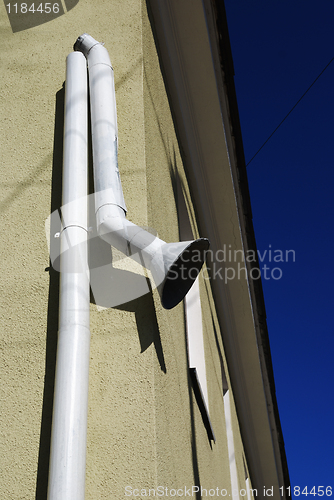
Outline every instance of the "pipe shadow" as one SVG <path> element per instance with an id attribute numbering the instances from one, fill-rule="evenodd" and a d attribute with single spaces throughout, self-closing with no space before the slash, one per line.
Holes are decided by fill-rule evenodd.
<path id="1" fill-rule="evenodd" d="M 193 473 L 194 481 L 194 485 L 199 487 L 199 491 L 195 491 L 195 496 L 196 500 L 201 500 L 202 496 L 201 495 L 201 486 L 199 469 L 198 458 L 197 446 L 196 441 L 195 418 L 194 411 L 194 394 L 192 388 L 192 383 L 190 371 L 188 366 L 188 383 L 189 403 L 190 413 L 191 435 L 191 444 Z"/>
<path id="2" fill-rule="evenodd" d="M 89 260 L 91 292 L 91 302 L 102 308 L 112 308 L 135 313 L 135 317 L 141 349 L 143 353 L 153 342 L 161 370 L 165 373 L 167 371 L 163 352 L 150 281 L 144 276 L 135 272 L 117 268 L 113 264 L 117 265 L 117 260 L 114 256 L 111 250 L 111 246 L 98 237 L 89 239 Z"/>
<path id="3" fill-rule="evenodd" d="M 44 270 L 49 272 L 49 287 L 47 321 L 46 350 L 44 383 L 43 402 L 40 435 L 38 463 L 36 486 L 35 500 L 45 500 L 47 496 L 51 433 L 56 358 L 57 344 L 58 320 L 59 298 L 59 273 L 53 269 L 50 262 L 50 266 Z M 54 137 L 51 195 L 51 213 L 61 208 L 62 176 L 63 139 L 64 117 L 64 98 L 65 92 L 64 85 L 56 94 Z M 60 229 L 51 225 L 50 232 L 50 239 Z"/>
<path id="4" fill-rule="evenodd" d="M 127 303 L 116 307 L 118 309 L 125 311 L 134 312 L 141 349 L 141 354 L 153 343 L 161 370 L 165 373 L 167 372 L 160 335 L 152 293 L 150 292 L 143 296 Z"/>

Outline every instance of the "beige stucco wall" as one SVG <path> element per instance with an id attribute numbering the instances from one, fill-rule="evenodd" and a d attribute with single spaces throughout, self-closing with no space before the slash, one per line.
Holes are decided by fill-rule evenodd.
<path id="1" fill-rule="evenodd" d="M 0 174 L 1 248 L 1 323 L 0 498 L 8 499 L 44 499 L 46 493 L 58 308 L 58 274 L 50 269 L 44 226 L 46 218 L 60 204 L 62 85 L 65 78 L 65 59 L 78 35 L 87 32 L 105 43 L 110 55 L 115 73 L 119 136 L 119 164 L 129 219 L 137 224 L 155 228 L 161 238 L 169 242 L 179 239 L 176 201 L 173 190 L 173 172 L 177 171 L 182 183 L 195 236 L 198 235 L 191 199 L 165 90 L 145 2 L 138 0 L 81 0 L 72 11 L 49 23 L 13 34 L 10 28 L 4 6 L 0 7 L 0 24 L 2 44 L 1 69 L 1 169 Z M 204 337 L 211 418 L 217 443 L 210 443 L 188 379 L 183 304 L 168 312 L 162 308 L 156 291 L 122 306 L 101 310 L 91 303 L 91 350 L 86 495 L 87 500 L 123 498 L 125 485 L 135 488 L 180 488 L 200 483 L 205 488 L 230 488 L 230 481 L 223 404 L 221 369 L 223 363 L 228 374 L 222 342 L 209 283 L 201 279 L 201 291 L 204 325 Z M 240 487 L 244 487 L 242 458 L 243 452 L 235 410 L 232 404 L 237 461 Z"/>

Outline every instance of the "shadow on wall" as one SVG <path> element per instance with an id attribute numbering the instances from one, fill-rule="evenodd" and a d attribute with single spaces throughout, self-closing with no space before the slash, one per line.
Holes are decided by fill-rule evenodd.
<path id="1" fill-rule="evenodd" d="M 110 245 L 98 237 L 89 239 L 90 270 L 91 302 L 102 308 L 112 308 L 135 313 L 136 324 L 142 353 L 153 343 L 161 370 L 166 373 L 166 368 L 155 309 L 150 281 L 145 276 L 123 269 L 119 269 L 112 264 L 114 259 L 117 266 L 117 252 L 112 251 Z M 95 218 L 95 214 L 94 210 L 90 210 L 90 214 Z M 96 221 L 91 219 L 91 224 L 94 225 Z"/>
<path id="2" fill-rule="evenodd" d="M 4 5 L 5 5 L 8 17 L 13 33 L 29 29 L 51 21 L 65 14 L 72 9 L 78 4 L 79 0 L 64 0 L 64 3 L 60 0 L 47 3 L 36 3 L 36 4 L 29 2 L 29 4 L 22 2 L 11 4 L 4 0 Z"/>
<path id="3" fill-rule="evenodd" d="M 116 308 L 126 311 L 135 312 L 135 317 L 142 354 L 153 342 L 161 370 L 165 373 L 167 373 L 161 341 L 152 293 L 149 293 L 137 299 Z"/>
<path id="4" fill-rule="evenodd" d="M 51 265 L 46 270 L 50 274 L 48 303 L 47 324 L 46 353 L 44 387 L 42 417 L 40 435 L 39 454 L 35 500 L 45 500 L 47 496 L 49 462 L 53 400 L 56 357 L 58 324 L 59 294 L 59 273 L 53 269 Z M 51 205 L 51 213 L 61 207 L 62 176 L 63 136 L 64 112 L 64 84 L 63 88 L 57 92 L 56 96 L 55 117 L 52 180 Z M 51 227 L 50 230 L 50 237 L 60 229 Z"/>

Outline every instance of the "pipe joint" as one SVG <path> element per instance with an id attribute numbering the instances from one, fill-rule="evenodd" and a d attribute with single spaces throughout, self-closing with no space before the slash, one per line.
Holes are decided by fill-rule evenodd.
<path id="1" fill-rule="evenodd" d="M 98 64 L 106 65 L 112 69 L 112 67 L 108 52 L 103 45 L 103 44 L 95 40 L 94 38 L 87 34 L 82 34 L 84 35 L 79 36 L 77 40 L 74 45 L 74 50 L 82 52 L 87 59 L 89 68 L 91 68 Z"/>
<path id="2" fill-rule="evenodd" d="M 101 46 L 100 42 L 96 41 L 93 37 L 86 33 L 84 33 L 84 34 L 78 37 L 73 47 L 74 51 L 79 51 L 83 53 L 86 57 L 93 46 L 100 44 Z"/>

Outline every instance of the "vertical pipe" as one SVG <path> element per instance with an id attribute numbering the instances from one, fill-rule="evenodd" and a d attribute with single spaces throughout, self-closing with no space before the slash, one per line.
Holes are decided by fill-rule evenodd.
<path id="1" fill-rule="evenodd" d="M 93 155 L 95 196 L 95 208 L 98 220 L 101 207 L 113 205 L 120 207 L 123 217 L 125 216 L 126 208 L 119 174 L 117 154 L 118 140 L 116 103 L 114 73 L 107 49 L 88 34 L 84 34 L 75 41 L 74 49 L 83 53 L 87 59 L 89 78 L 91 113 L 91 120 Z"/>
<path id="2" fill-rule="evenodd" d="M 89 319 L 89 278 L 87 254 L 87 195 L 88 181 L 87 152 L 87 78 L 86 59 L 80 52 L 73 52 L 67 57 L 65 99 L 62 218 L 60 272 L 60 296 L 59 325 L 51 443 L 48 494 L 48 500 L 84 500 L 85 490 L 85 475 L 88 393 L 89 347 L 90 342 Z"/>

